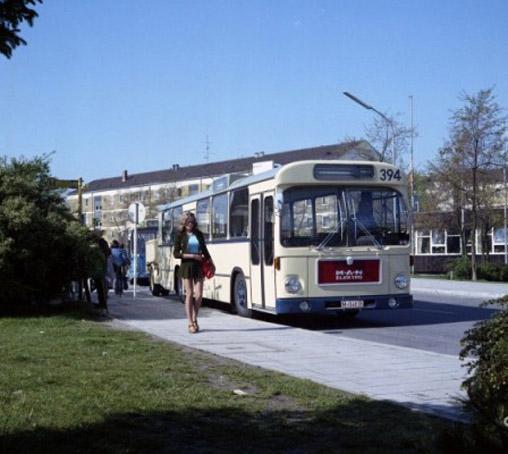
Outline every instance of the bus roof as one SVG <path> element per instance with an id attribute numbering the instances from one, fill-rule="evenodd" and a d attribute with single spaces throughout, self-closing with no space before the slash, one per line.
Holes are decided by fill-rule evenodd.
<path id="1" fill-rule="evenodd" d="M 245 176 L 235 180 L 228 186 L 224 187 L 214 192 L 213 186 L 209 189 L 187 197 L 179 199 L 171 203 L 157 206 L 159 211 L 163 211 L 205 198 L 213 195 L 248 186 L 260 182 L 276 178 L 279 173 L 284 173 L 298 167 L 319 164 L 367 165 L 378 166 L 380 165 L 395 168 L 392 164 L 386 162 L 378 161 L 340 160 L 307 160 L 303 161 L 298 161 L 287 164 L 283 166 L 277 165 L 272 169 L 257 174 Z"/>
<path id="2" fill-rule="evenodd" d="M 250 175 L 236 180 L 228 186 L 219 190 L 214 192 L 212 188 L 187 197 L 179 199 L 173 202 L 158 207 L 159 211 L 164 211 L 171 208 L 195 201 L 208 197 L 215 194 L 219 194 L 233 189 L 237 189 L 259 182 L 271 179 L 275 177 L 281 167 L 279 166 L 272 169 L 254 175 Z"/>

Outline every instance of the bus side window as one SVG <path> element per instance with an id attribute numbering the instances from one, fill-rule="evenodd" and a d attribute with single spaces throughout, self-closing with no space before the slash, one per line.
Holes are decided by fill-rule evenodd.
<path id="1" fill-rule="evenodd" d="M 251 263 L 254 265 L 259 265 L 260 261 L 259 240 L 259 199 L 253 199 L 251 202 L 251 230 L 250 234 L 251 238 Z"/>
<path id="2" fill-rule="evenodd" d="M 221 194 L 213 197 L 212 202 L 212 239 L 223 239 L 227 237 L 227 222 L 228 200 L 228 194 Z"/>
<path id="3" fill-rule="evenodd" d="M 172 223 L 171 221 L 172 227 L 170 232 L 169 243 L 170 245 L 174 245 L 177 236 L 179 231 L 180 226 L 180 222 L 183 211 L 182 207 L 177 207 L 172 210 L 172 216 L 171 214 Z"/>
<path id="4" fill-rule="evenodd" d="M 264 205 L 264 257 L 265 265 L 270 266 L 273 264 L 273 254 L 274 250 L 273 231 L 273 197 L 270 196 L 265 198 Z"/>
<path id="5" fill-rule="evenodd" d="M 241 189 L 231 193 L 230 210 L 230 238 L 242 238 L 247 237 L 248 221 L 248 189 Z"/>
<path id="6" fill-rule="evenodd" d="M 208 238 L 210 234 L 210 198 L 197 201 L 196 218 L 199 230 L 204 234 L 205 238 L 209 239 Z"/>
<path id="7" fill-rule="evenodd" d="M 162 240 L 163 244 L 168 244 L 170 241 L 170 236 L 172 225 L 172 211 L 174 210 L 168 210 L 163 213 L 162 224 Z"/>

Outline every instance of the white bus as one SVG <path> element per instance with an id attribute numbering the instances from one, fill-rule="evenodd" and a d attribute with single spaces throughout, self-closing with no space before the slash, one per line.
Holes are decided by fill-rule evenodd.
<path id="1" fill-rule="evenodd" d="M 150 272 L 150 286 L 153 294 L 181 293 L 182 286 L 178 278 L 179 260 L 173 257 L 173 246 L 181 214 L 185 211 L 194 212 L 216 266 L 215 277 L 204 282 L 204 298 L 226 302 L 241 316 L 250 316 L 253 310 L 277 314 L 336 313 L 354 315 L 363 309 L 392 309 L 413 307 L 410 292 L 410 245 L 406 179 L 398 168 L 384 162 L 315 160 L 295 162 L 251 176 L 229 175 L 216 179 L 209 190 L 163 206 L 160 213 L 158 238 L 147 245 L 147 262 Z"/>

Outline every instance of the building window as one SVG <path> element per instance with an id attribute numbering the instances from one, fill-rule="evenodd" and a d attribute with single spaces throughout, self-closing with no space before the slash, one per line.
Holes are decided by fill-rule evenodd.
<path id="1" fill-rule="evenodd" d="M 471 254 L 472 250 L 471 235 L 471 229 L 466 229 L 465 233 L 466 243 L 466 252 L 467 254 Z M 475 238 L 477 237 L 475 234 Z M 477 251 L 478 253 L 478 248 Z"/>
<path id="2" fill-rule="evenodd" d="M 416 253 L 419 254 L 429 254 L 430 252 L 430 232 L 427 230 L 423 231 L 417 231 L 416 234 L 416 240 L 417 246 Z"/>
<path id="3" fill-rule="evenodd" d="M 432 249 L 431 247 L 432 254 L 444 254 L 445 252 L 445 231 L 443 230 L 432 230 L 432 236 L 431 234 L 432 244 Z"/>
<path id="4" fill-rule="evenodd" d="M 188 187 L 188 194 L 191 195 L 195 194 L 199 192 L 199 185 L 197 184 L 190 184 Z"/>
<path id="5" fill-rule="evenodd" d="M 102 209 L 102 197 L 100 196 L 95 196 L 93 200 L 94 207 L 94 211 L 101 211 Z"/>
<path id="6" fill-rule="evenodd" d="M 503 228 L 493 228 L 491 233 L 488 235 L 492 238 L 491 242 L 492 240 L 493 253 L 504 253 L 505 251 L 505 237 L 506 233 L 503 226 Z"/>
<path id="7" fill-rule="evenodd" d="M 435 255 L 446 254 L 461 254 L 461 247 L 460 234 L 453 230 L 435 230 L 424 230 L 416 232 L 416 254 L 431 254 Z"/>
<path id="8" fill-rule="evenodd" d="M 460 235 L 456 234 L 450 234 L 447 232 L 446 244 L 447 248 L 447 253 L 450 254 L 460 254 L 461 252 L 461 246 Z"/>

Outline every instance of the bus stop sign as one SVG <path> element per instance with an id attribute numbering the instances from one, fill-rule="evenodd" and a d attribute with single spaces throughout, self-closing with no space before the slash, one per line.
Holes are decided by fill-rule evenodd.
<path id="1" fill-rule="evenodd" d="M 143 204 L 139 202 L 134 202 L 132 203 L 131 203 L 128 209 L 128 219 L 133 223 L 137 225 L 138 223 L 143 222 L 145 218 L 146 212 L 145 208 Z"/>

